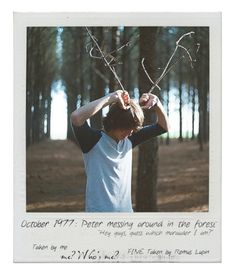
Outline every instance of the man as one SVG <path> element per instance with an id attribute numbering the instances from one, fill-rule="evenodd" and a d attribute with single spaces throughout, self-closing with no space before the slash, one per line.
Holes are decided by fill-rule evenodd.
<path id="1" fill-rule="evenodd" d="M 87 104 L 74 111 L 71 115 L 71 119 L 73 130 L 82 150 L 87 178 L 86 193 L 86 212 L 133 212 L 131 197 L 132 148 L 151 138 L 162 134 L 168 131 L 168 119 L 161 103 L 157 96 L 145 93 L 141 97 L 139 102 L 142 107 L 129 98 L 128 92 L 119 90 Z M 89 126 L 86 120 L 90 118 L 107 105 L 111 105 L 108 113 L 103 122 L 104 128 L 103 130 L 94 129 Z M 144 119 L 143 109 L 155 108 L 158 120 L 155 124 L 142 127 Z"/>

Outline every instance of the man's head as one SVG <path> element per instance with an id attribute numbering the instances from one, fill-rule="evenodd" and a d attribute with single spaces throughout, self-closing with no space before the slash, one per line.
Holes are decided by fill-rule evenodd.
<path id="1" fill-rule="evenodd" d="M 117 139 L 120 140 L 132 134 L 133 131 L 137 131 L 138 130 L 142 127 L 144 119 L 144 115 L 142 110 L 140 106 L 133 100 L 130 100 L 130 108 L 125 110 L 125 109 L 120 108 L 119 103 L 115 103 L 110 106 L 110 109 L 106 117 L 104 118 L 103 123 L 105 131 L 109 133 L 109 132 L 113 132 L 113 134 L 115 134 Z"/>

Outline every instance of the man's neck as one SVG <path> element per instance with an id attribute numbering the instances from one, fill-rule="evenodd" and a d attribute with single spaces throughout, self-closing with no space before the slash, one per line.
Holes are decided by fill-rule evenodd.
<path id="1" fill-rule="evenodd" d="M 104 133 L 106 133 L 106 134 L 118 143 L 119 142 L 119 138 L 118 140 L 114 132 L 112 130 Z"/>

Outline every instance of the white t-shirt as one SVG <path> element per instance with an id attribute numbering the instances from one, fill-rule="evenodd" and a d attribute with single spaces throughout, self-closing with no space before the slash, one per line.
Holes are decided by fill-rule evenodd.
<path id="1" fill-rule="evenodd" d="M 89 126 L 86 121 L 82 126 L 77 127 L 72 124 L 73 131 L 76 138 L 80 145 L 83 155 L 87 178 L 86 191 L 86 212 L 133 212 L 132 206 L 131 193 L 132 154 L 132 148 L 153 137 L 157 136 L 166 132 L 159 124 L 147 125 L 137 132 L 126 138 L 118 142 L 118 143 L 103 131 L 94 129 Z"/>

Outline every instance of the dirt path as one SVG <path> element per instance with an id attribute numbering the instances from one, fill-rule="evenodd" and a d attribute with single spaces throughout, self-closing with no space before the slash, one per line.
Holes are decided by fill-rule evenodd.
<path id="1" fill-rule="evenodd" d="M 47 140 L 37 144 L 30 146 L 27 151 L 27 211 L 36 212 L 73 212 L 84 211 L 84 197 L 86 177 L 85 176 L 82 155 L 80 149 L 73 143 L 69 141 L 57 141 Z M 159 152 L 159 174 L 157 199 L 158 209 L 161 212 L 177 212 L 200 211 L 208 211 L 208 147 L 202 152 L 199 151 L 197 142 L 187 141 L 180 144 L 174 140 L 170 146 L 160 145 Z M 133 180 L 132 184 L 135 187 L 135 176 L 137 169 L 137 150 L 134 150 Z M 133 189 L 133 202 L 135 208 L 135 188 Z"/>

